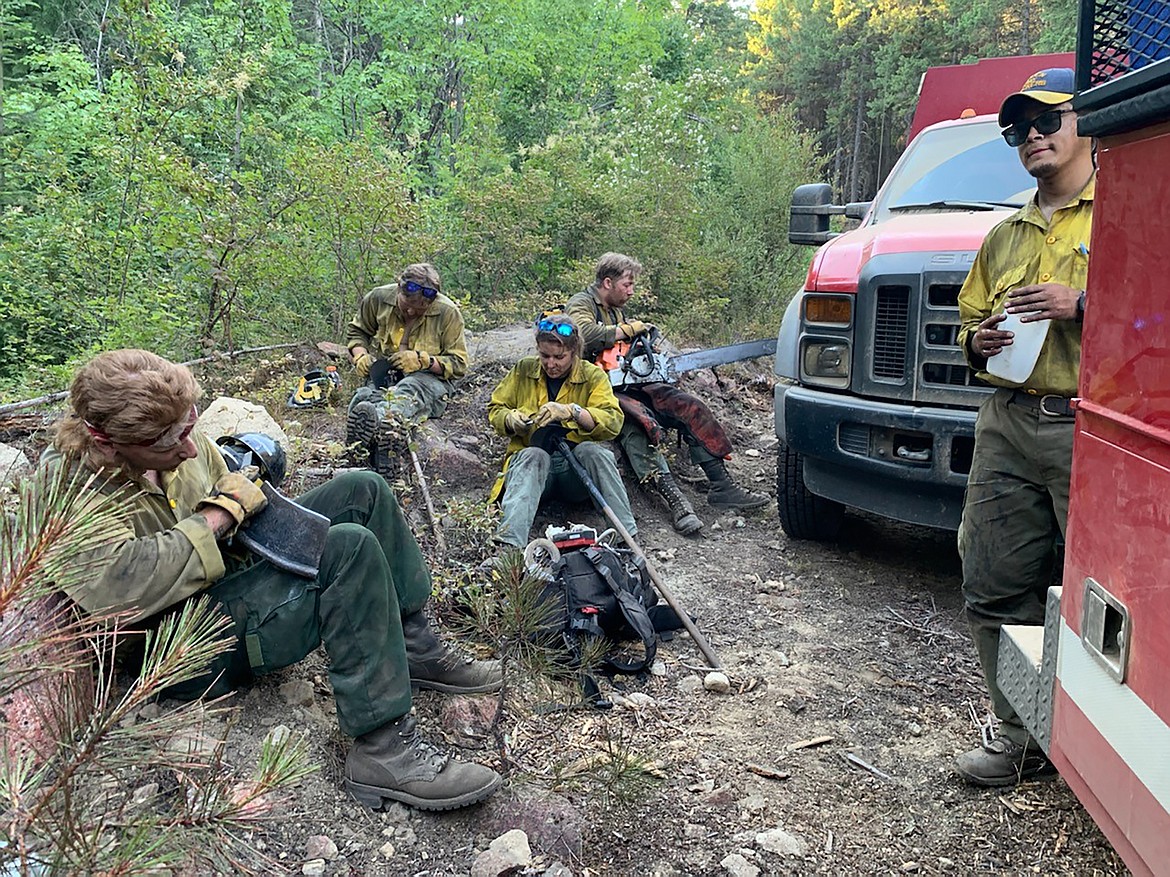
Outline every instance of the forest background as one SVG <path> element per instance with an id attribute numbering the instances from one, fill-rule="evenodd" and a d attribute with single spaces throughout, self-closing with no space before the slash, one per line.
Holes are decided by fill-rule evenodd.
<path id="1" fill-rule="evenodd" d="M 922 72 L 930 65 L 1073 48 L 1074 0 L 758 0 L 754 6 L 707 0 L 0 0 L 0 399 L 21 399 L 64 387 L 75 364 L 100 349 L 140 345 L 181 360 L 209 352 L 299 339 L 340 340 L 361 296 L 411 261 L 434 261 L 473 329 L 524 317 L 583 288 L 601 251 L 619 249 L 645 262 L 637 309 L 682 338 L 707 344 L 773 333 L 812 253 L 787 244 L 788 205 L 794 186 L 827 178 L 847 201 L 869 198 L 901 149 Z"/>

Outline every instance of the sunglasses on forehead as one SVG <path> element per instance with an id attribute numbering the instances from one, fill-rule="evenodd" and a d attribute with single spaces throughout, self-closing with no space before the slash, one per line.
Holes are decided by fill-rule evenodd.
<path id="1" fill-rule="evenodd" d="M 413 280 L 405 280 L 400 285 L 401 290 L 409 296 L 415 296 L 420 294 L 428 300 L 434 300 L 440 292 L 437 289 L 423 285 Z"/>
<path id="2" fill-rule="evenodd" d="M 542 332 L 550 332 L 567 338 L 571 337 L 576 332 L 576 328 L 573 324 L 564 322 L 555 322 L 549 319 L 542 319 L 537 322 L 537 331 Z"/>
<path id="3" fill-rule="evenodd" d="M 1009 146 L 1018 147 L 1022 145 L 1027 141 L 1030 131 L 1034 128 L 1038 134 L 1044 136 L 1052 134 L 1061 128 L 1064 114 L 1074 112 L 1070 109 L 1056 110 L 1046 110 L 1030 120 L 1017 122 L 1002 131 L 1002 135 Z"/>

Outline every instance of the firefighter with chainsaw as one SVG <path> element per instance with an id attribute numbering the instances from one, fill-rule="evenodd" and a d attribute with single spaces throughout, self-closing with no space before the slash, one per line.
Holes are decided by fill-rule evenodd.
<path id="1" fill-rule="evenodd" d="M 42 463 L 49 467 L 70 466 L 82 476 L 102 472 L 91 488 L 115 496 L 125 507 L 124 531 L 83 560 L 94 574 L 68 595 L 88 612 L 126 611 L 130 620 L 148 630 L 191 598 L 207 595 L 231 621 L 232 648 L 212 661 L 204 676 L 168 690 L 168 695 L 186 699 L 220 695 L 259 676 L 296 663 L 323 643 L 330 657 L 329 669 L 341 730 L 355 739 L 345 762 L 345 786 L 360 803 L 378 810 L 387 799 L 430 810 L 452 809 L 482 801 L 500 785 L 501 778 L 490 768 L 453 759 L 419 736 L 411 714 L 411 685 L 452 693 L 496 692 L 503 682 L 499 662 L 467 659 L 442 642 L 430 626 L 424 607 L 431 592 L 431 575 L 399 505 L 384 479 L 370 472 L 352 471 L 306 493 L 297 502 L 329 519 L 313 578 L 287 571 L 278 563 L 241 550 L 233 535 L 264 517 L 269 495 L 243 471 L 230 471 L 218 449 L 196 429 L 199 386 L 188 369 L 146 351 L 129 349 L 100 354 L 80 369 L 70 388 L 71 407 Z"/>
<path id="2" fill-rule="evenodd" d="M 768 497 L 742 489 L 732 481 L 724 460 L 732 450 L 728 435 L 703 401 L 671 384 L 659 381 L 618 387 L 617 396 L 626 420 L 618 439 L 640 484 L 658 497 L 668 507 L 675 530 L 685 535 L 695 534 L 704 526 L 676 481 L 660 448 L 666 429 L 676 428 L 687 443 L 692 461 L 699 465 L 709 480 L 708 504 L 717 509 L 753 510 L 769 503 Z M 653 324 L 627 318 L 624 308 L 632 297 L 642 265 L 632 257 L 612 252 L 604 254 L 597 263 L 594 283 L 568 301 L 567 312 L 580 327 L 586 356 L 609 370 L 617 364 L 614 354 L 655 330 Z"/>
<path id="3" fill-rule="evenodd" d="M 366 382 L 354 395 L 348 407 L 346 442 L 359 460 L 368 460 L 370 466 L 383 475 L 394 475 L 410 429 L 425 419 L 442 416 L 454 381 L 466 374 L 469 363 L 462 316 L 457 305 L 442 293 L 438 270 L 429 263 L 407 265 L 395 283 L 375 288 L 365 296 L 348 328 L 347 344 L 357 375 Z"/>
<path id="4" fill-rule="evenodd" d="M 558 312 L 541 314 L 535 325 L 535 338 L 538 354 L 521 359 L 494 389 L 488 405 L 488 418 L 496 433 L 510 439 L 500 475 L 492 489 L 490 500 L 501 502 L 502 519 L 495 541 L 520 548 L 526 545 L 542 498 L 549 496 L 576 501 L 589 499 L 588 490 L 557 450 L 560 440 L 565 440 L 619 520 L 632 536 L 638 531 L 613 453 L 604 443 L 616 437 L 622 427 L 623 414 L 604 371 L 581 358 L 582 342 L 578 329 L 568 317 Z"/>

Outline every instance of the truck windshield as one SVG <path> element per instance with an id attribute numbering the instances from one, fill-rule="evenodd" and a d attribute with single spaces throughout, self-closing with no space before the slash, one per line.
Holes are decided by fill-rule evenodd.
<path id="1" fill-rule="evenodd" d="M 1035 188 L 1034 180 L 1024 171 L 1015 150 L 1004 142 L 993 118 L 982 122 L 956 125 L 923 132 L 913 143 L 894 168 L 875 205 L 873 222 L 880 222 L 892 215 L 917 209 L 932 210 L 1008 209 L 1025 203 Z"/>

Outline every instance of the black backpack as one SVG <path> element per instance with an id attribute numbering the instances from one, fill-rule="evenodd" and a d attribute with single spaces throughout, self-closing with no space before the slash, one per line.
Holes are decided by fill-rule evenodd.
<path id="1" fill-rule="evenodd" d="M 545 586 L 541 601 L 546 605 L 549 629 L 558 629 L 578 671 L 583 639 L 594 638 L 615 642 L 641 641 L 642 655 L 608 655 L 603 662 L 603 670 L 633 675 L 647 669 L 656 657 L 657 633 L 680 629 L 682 624 L 674 610 L 665 604 L 660 605 L 644 563 L 629 549 L 595 544 L 561 554 L 550 569 L 551 579 Z M 582 684 L 596 705 L 601 705 L 595 680 L 582 672 Z"/>

